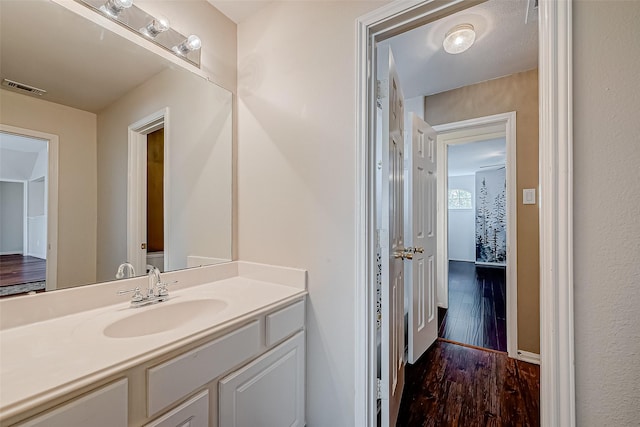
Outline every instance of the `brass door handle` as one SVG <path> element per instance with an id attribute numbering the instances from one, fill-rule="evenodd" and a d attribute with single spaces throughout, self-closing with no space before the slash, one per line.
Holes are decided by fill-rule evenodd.
<path id="1" fill-rule="evenodd" d="M 424 248 L 422 247 L 418 247 L 414 248 L 414 253 L 424 253 Z"/>
<path id="2" fill-rule="evenodd" d="M 402 251 L 398 251 L 394 252 L 394 258 L 400 258 L 404 260 L 407 259 L 413 259 L 413 254 L 409 251 L 406 250 Z"/>

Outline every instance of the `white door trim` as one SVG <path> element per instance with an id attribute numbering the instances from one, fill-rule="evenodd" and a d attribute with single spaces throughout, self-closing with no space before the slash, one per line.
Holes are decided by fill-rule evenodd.
<path id="1" fill-rule="evenodd" d="M 506 270 L 507 350 L 509 357 L 518 358 L 517 333 L 517 189 L 516 138 L 516 112 L 504 113 L 440 125 L 432 126 L 438 133 L 438 167 L 437 171 L 439 215 L 437 217 L 438 250 L 437 255 L 438 295 L 439 305 L 444 307 L 448 297 L 448 251 L 447 184 L 448 158 L 447 147 L 451 145 L 469 143 L 480 138 L 485 139 L 500 137 L 505 137 L 506 160 L 507 198 L 507 263 Z"/>
<path id="2" fill-rule="evenodd" d="M 169 108 L 167 107 L 137 121 L 128 127 L 128 169 L 127 192 L 127 260 L 121 260 L 133 264 L 138 275 L 143 274 L 146 266 L 146 259 L 141 259 L 140 243 L 146 241 L 146 199 L 142 194 L 146 194 L 146 143 L 148 134 L 164 127 L 164 181 L 163 185 L 164 199 L 164 234 L 165 238 L 164 253 L 164 265 L 166 269 L 169 264 L 170 250 L 168 243 L 168 225 L 169 187 L 168 177 L 169 159 Z M 144 184 L 145 191 L 140 191 Z"/>
<path id="3" fill-rule="evenodd" d="M 59 171 L 58 167 L 59 145 L 59 139 L 58 135 L 2 124 L 0 124 L 0 131 L 39 139 L 47 141 L 48 158 L 47 183 L 45 187 L 47 202 L 45 208 L 45 212 L 47 219 L 47 248 L 46 271 L 46 291 L 57 290 L 58 219 L 58 181 Z"/>
<path id="4" fill-rule="evenodd" d="M 541 426 L 575 426 L 575 406 L 573 300 L 572 115 L 572 0 L 540 0 L 539 19 L 540 179 L 540 245 L 541 365 Z M 356 221 L 355 354 L 355 426 L 376 425 L 375 311 L 375 297 L 371 283 L 375 283 L 374 260 L 374 207 L 375 157 L 373 120 L 375 92 L 372 69 L 375 59 L 372 49 L 374 37 L 420 19 L 432 19 L 449 11 L 463 7 L 460 0 L 438 2 L 410 0 L 393 2 L 356 20 L 357 51 L 356 56 Z"/>

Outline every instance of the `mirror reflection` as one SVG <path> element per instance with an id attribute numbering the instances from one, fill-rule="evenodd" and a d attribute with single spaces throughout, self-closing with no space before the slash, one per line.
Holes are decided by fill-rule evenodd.
<path id="1" fill-rule="evenodd" d="M 4 1 L 0 2 L 0 77 L 3 82 L 0 93 L 0 296 L 33 291 L 60 289 L 146 273 L 148 264 L 167 271 L 231 260 L 232 208 L 232 93 L 50 1 Z"/>

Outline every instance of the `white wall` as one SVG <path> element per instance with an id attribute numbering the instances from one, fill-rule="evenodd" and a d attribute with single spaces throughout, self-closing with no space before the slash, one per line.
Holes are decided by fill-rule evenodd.
<path id="1" fill-rule="evenodd" d="M 353 427 L 354 423 L 354 330 L 355 166 L 355 19 L 380 5 L 372 2 L 275 1 L 238 25 L 239 127 L 238 168 L 239 259 L 308 269 L 309 300 L 307 318 L 307 426 Z"/>
<path id="2" fill-rule="evenodd" d="M 0 179 L 7 180 L 27 180 L 31 178 L 38 155 L 37 153 L 14 150 L 4 148 L 0 150 Z"/>
<path id="3" fill-rule="evenodd" d="M 22 254 L 24 245 L 23 240 L 24 194 L 23 183 L 0 181 L 0 254 Z"/>
<path id="4" fill-rule="evenodd" d="M 475 248 L 475 175 L 465 175 L 463 176 L 448 176 L 448 189 L 462 189 L 471 192 L 473 209 L 448 209 L 448 260 L 475 262 L 476 257 Z"/>
<path id="5" fill-rule="evenodd" d="M 636 426 L 640 417 L 640 290 L 640 223 L 637 216 L 640 203 L 640 100 L 640 85 L 638 81 L 640 66 L 640 1 L 574 1 L 573 31 L 574 53 L 574 252 L 576 400 L 578 426 Z"/>
<path id="6" fill-rule="evenodd" d="M 164 270 L 173 270 L 187 267 L 187 256 L 194 255 L 216 258 L 231 258 L 232 124 L 232 97 L 231 93 L 187 71 L 167 69 L 121 98 L 98 115 L 98 240 L 98 281 L 113 279 L 120 264 L 127 261 L 127 192 L 128 126 L 169 106 L 169 123 L 165 130 L 165 139 L 169 152 L 165 160 L 169 170 L 165 177 L 168 187 L 165 202 L 169 227 L 165 240 L 170 259 Z"/>

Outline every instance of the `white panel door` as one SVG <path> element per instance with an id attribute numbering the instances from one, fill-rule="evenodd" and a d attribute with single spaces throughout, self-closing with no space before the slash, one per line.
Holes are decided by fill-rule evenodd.
<path id="1" fill-rule="evenodd" d="M 382 426 L 395 426 L 397 418 L 404 385 L 404 253 L 404 204 L 403 200 L 404 182 L 404 103 L 401 88 L 390 48 L 384 47 L 378 51 L 380 68 L 378 75 L 379 100 L 382 108 L 382 157 L 381 220 L 380 240 L 382 260 L 381 319 L 381 386 Z"/>
<path id="2" fill-rule="evenodd" d="M 437 208 L 436 189 L 436 131 L 416 114 L 411 114 L 411 126 L 409 138 L 410 149 L 407 161 L 407 204 L 409 220 L 405 222 L 406 243 L 414 254 L 412 259 L 407 259 L 411 264 L 406 273 L 409 306 L 408 315 L 408 363 L 414 363 L 422 355 L 437 338 L 436 263 L 436 216 Z"/>

